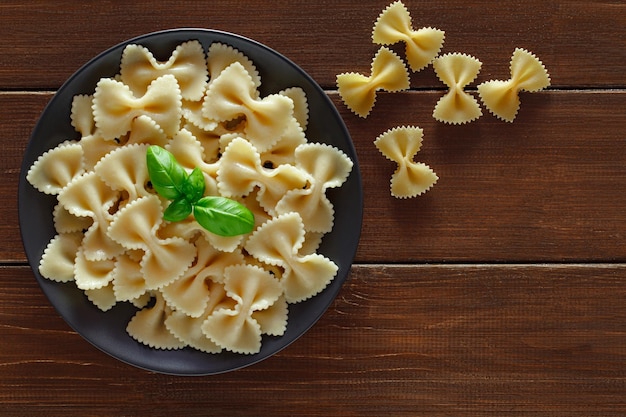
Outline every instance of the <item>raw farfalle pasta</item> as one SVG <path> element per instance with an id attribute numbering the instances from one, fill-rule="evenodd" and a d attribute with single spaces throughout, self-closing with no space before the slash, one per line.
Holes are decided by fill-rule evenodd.
<path id="1" fill-rule="evenodd" d="M 390 160 L 398 164 L 397 168 L 392 175 L 390 183 L 391 193 L 395 198 L 411 198 L 422 194 L 431 188 L 439 178 L 430 167 L 423 163 L 413 161 L 414 157 L 421 147 L 423 136 L 423 131 L 421 128 L 412 126 L 395 127 L 387 131 L 380 135 L 375 141 L 375 145 L 384 156 Z"/>
<path id="2" fill-rule="evenodd" d="M 394 44 L 398 42 L 404 42 L 406 45 L 406 58 L 412 71 L 418 71 L 428 66 L 431 62 L 439 53 L 443 45 L 445 36 L 445 32 L 436 28 L 426 27 L 417 30 L 413 30 L 411 17 L 409 12 L 405 5 L 400 1 L 396 1 L 389 5 L 380 15 L 375 23 L 372 35 L 372 39 L 375 44 L 388 45 Z"/>
<path id="3" fill-rule="evenodd" d="M 479 118 L 483 114 L 477 99 L 463 89 L 476 78 L 480 70 L 482 63 L 476 58 L 466 54 L 454 53 L 441 55 L 433 61 L 433 67 L 438 77 L 445 85 L 449 87 L 449 91 L 442 97 L 438 101 L 433 112 L 433 117 L 439 121 L 452 124 L 461 124 L 473 121 Z"/>
<path id="4" fill-rule="evenodd" d="M 478 93 L 483 103 L 492 114 L 505 121 L 509 122 L 513 122 L 516 116 L 520 106 L 519 91 L 536 92 L 548 87 L 550 84 L 550 77 L 543 63 L 532 53 L 524 49 L 516 48 L 512 56 L 510 64 L 510 79 L 505 81 L 501 80 L 493 80 L 484 82 L 478 86 Z"/>
<path id="5" fill-rule="evenodd" d="M 211 44 L 206 55 L 200 42 L 190 41 L 177 47 L 166 62 L 158 62 L 145 46 L 130 45 L 124 50 L 120 74 L 99 80 L 92 95 L 83 94 L 73 97 L 70 122 L 79 136 L 76 140 L 68 140 L 43 154 L 31 167 L 26 179 L 38 190 L 58 198 L 52 214 L 56 233 L 45 249 L 38 268 L 42 276 L 53 281 L 73 283 L 98 308 L 106 312 L 122 302 L 130 303 L 139 309 L 126 326 L 127 333 L 138 342 L 159 349 L 193 348 L 208 353 L 227 351 L 249 354 L 259 352 L 263 337 L 282 336 L 286 330 L 290 303 L 300 302 L 322 291 L 335 276 L 339 266 L 317 252 L 322 238 L 334 225 L 334 210 L 325 190 L 343 185 L 354 164 L 339 148 L 309 141 L 306 132 L 310 110 L 305 92 L 301 87 L 288 88 L 263 97 L 258 89 L 262 82 L 253 62 L 239 51 L 222 43 Z M 238 200 L 254 212 L 255 230 L 247 235 L 221 236 L 211 233 L 190 216 L 176 223 L 163 220 L 163 213 L 169 203 L 154 190 L 147 167 L 146 154 L 150 144 L 167 149 L 187 173 L 198 167 L 205 178 L 205 196 L 223 196 Z"/>
<path id="6" fill-rule="evenodd" d="M 409 74 L 407 69 L 401 58 L 389 48 L 381 47 L 373 59 L 371 65 L 371 72 L 369 76 L 354 72 L 342 73 L 337 76 L 336 80 L 338 91 L 346 106 L 357 115 L 363 118 L 367 117 L 374 106 L 376 99 L 376 91 L 381 90 L 389 92 L 395 92 L 408 89 L 410 85 Z"/>

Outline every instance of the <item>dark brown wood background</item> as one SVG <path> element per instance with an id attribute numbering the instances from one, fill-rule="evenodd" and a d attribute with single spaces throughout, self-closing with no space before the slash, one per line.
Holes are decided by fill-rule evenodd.
<path id="1" fill-rule="evenodd" d="M 360 120 L 343 106 L 334 86 L 336 74 L 346 71 L 368 72 L 377 47 L 370 42 L 372 25 L 387 1 L 361 1 L 48 1 L 35 1 L 3 1 L 0 5 L 0 194 L 0 416 L 252 416 L 306 415 L 315 416 L 523 416 L 625 416 L 626 404 L 626 4 L 621 1 L 543 1 L 444 0 L 437 2 L 406 1 L 415 27 L 434 26 L 447 32 L 443 52 L 465 52 L 480 58 L 484 65 L 473 87 L 485 80 L 508 78 L 509 59 L 515 47 L 526 48 L 538 55 L 550 72 L 553 86 L 541 93 L 524 93 L 518 118 L 511 125 L 486 114 L 474 123 L 456 127 L 435 122 L 430 113 L 444 90 L 430 68 L 413 75 L 411 92 L 380 95 L 369 118 Z M 208 377 L 179 377 L 150 373 L 118 362 L 87 343 L 58 316 L 36 284 L 22 250 L 17 219 L 17 186 L 21 159 L 31 131 L 41 111 L 64 80 L 89 59 L 116 43 L 144 33 L 176 27 L 199 27 L 231 31 L 265 43 L 298 63 L 329 92 L 350 130 L 361 165 L 365 197 L 362 238 L 350 277 L 332 307 L 307 334 L 276 356 L 240 371 Z M 396 125 L 418 125 L 425 130 L 424 146 L 416 158 L 434 168 L 441 180 L 426 195 L 410 200 L 394 200 L 387 189 L 394 165 L 380 155 L 372 143 L 378 134 Z"/>

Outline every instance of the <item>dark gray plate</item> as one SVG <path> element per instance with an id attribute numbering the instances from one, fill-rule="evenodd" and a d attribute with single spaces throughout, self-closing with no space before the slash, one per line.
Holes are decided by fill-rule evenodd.
<path id="1" fill-rule="evenodd" d="M 249 39 L 229 33 L 202 29 L 176 29 L 144 35 L 124 42 L 102 53 L 87 63 L 66 81 L 47 105 L 33 131 L 22 163 L 18 193 L 19 219 L 23 243 L 27 257 L 36 278 L 43 291 L 57 311 L 74 330 L 99 349 L 126 363 L 155 372 L 180 375 L 204 375 L 220 373 L 250 365 L 271 356 L 294 341 L 311 327 L 323 314 L 331 304 L 345 281 L 356 252 L 361 230 L 363 201 L 361 178 L 355 150 L 348 132 L 337 110 L 319 85 L 299 67 L 276 51 Z M 335 208 L 335 223 L 333 231 L 325 236 L 319 252 L 336 262 L 339 267 L 337 276 L 323 292 L 304 302 L 289 306 L 289 319 L 286 333 L 280 337 L 264 337 L 261 351 L 253 355 L 240 355 L 228 353 L 207 354 L 189 348 L 173 351 L 156 350 L 140 344 L 126 334 L 125 327 L 136 310 L 128 303 L 119 303 L 111 311 L 103 312 L 96 308 L 73 283 L 61 284 L 42 278 L 38 271 L 38 264 L 46 246 L 55 233 L 52 220 L 52 212 L 56 199 L 38 192 L 25 179 L 28 169 L 41 154 L 65 140 L 80 138 L 70 124 L 70 111 L 73 96 L 77 94 L 92 94 L 99 78 L 117 75 L 122 49 L 129 43 L 141 44 L 150 49 L 158 60 L 166 60 L 178 44 L 191 39 L 199 40 L 206 49 L 213 42 L 226 43 L 240 50 L 256 64 L 262 78 L 261 94 L 266 95 L 297 85 L 306 91 L 310 111 L 307 135 L 310 142 L 324 142 L 340 148 L 353 160 L 354 167 L 346 183 L 340 188 L 328 190 L 328 195 Z"/>

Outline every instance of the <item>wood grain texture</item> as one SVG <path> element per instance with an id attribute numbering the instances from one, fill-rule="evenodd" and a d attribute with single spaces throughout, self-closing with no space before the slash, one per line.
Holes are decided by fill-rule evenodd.
<path id="1" fill-rule="evenodd" d="M 509 265 L 405 266 L 356 266 L 332 307 L 308 333 L 279 354 L 256 365 L 227 374 L 193 378 L 152 374 L 123 364 L 103 354 L 66 327 L 46 301 L 27 267 L 0 268 L 0 317 L 2 337 L 12 342 L 0 344 L 0 408 L 4 417 L 31 415 L 44 408 L 49 416 L 141 416 L 148 407 L 155 416 L 177 415 L 184 409 L 187 416 L 344 415 L 442 416 L 517 415 L 617 416 L 625 406 L 626 372 L 620 364 L 626 360 L 626 293 L 624 265 Z"/>
<path id="2" fill-rule="evenodd" d="M 346 71 L 368 71 L 372 57 L 378 47 L 371 43 L 371 32 L 376 18 L 389 2 L 369 0 L 359 2 L 330 0 L 316 1 L 231 2 L 227 0 L 211 1 L 135 1 L 116 6 L 113 2 L 86 1 L 78 5 L 72 0 L 55 1 L 53 6 L 46 0 L 32 1 L 4 1 L 1 6 L 2 22 L 0 31 L 0 86 L 16 89 L 31 88 L 55 89 L 78 68 L 94 56 L 119 42 L 149 32 L 180 27 L 198 27 L 229 31 L 252 38 L 278 50 L 300 65 L 325 87 L 334 86 L 336 74 Z M 489 78 L 507 76 L 510 56 L 515 47 L 527 48 L 537 54 L 553 72 L 555 86 L 583 86 L 624 85 L 623 66 L 626 43 L 625 4 L 617 1 L 534 1 L 530 2 L 474 0 L 469 12 L 467 2 L 460 0 L 426 3 L 406 1 L 416 29 L 425 26 L 438 27 L 447 33 L 443 52 L 466 52 L 483 60 L 482 74 Z M 441 86 L 434 76 L 417 74 L 421 85 Z"/>

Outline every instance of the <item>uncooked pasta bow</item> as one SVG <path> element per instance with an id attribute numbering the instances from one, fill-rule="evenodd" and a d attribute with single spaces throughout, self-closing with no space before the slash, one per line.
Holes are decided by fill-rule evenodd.
<path id="1" fill-rule="evenodd" d="M 411 198 L 424 193 L 432 187 L 439 178 L 430 167 L 426 164 L 414 161 L 414 157 L 421 147 L 423 135 L 423 129 L 413 126 L 404 126 L 390 129 L 378 136 L 374 143 L 381 153 L 388 159 L 397 163 L 397 167 L 391 178 L 390 185 L 392 195 L 397 198 Z"/>
<path id="2" fill-rule="evenodd" d="M 404 63 L 400 57 L 388 48 L 382 46 L 373 59 L 371 65 L 371 72 L 369 76 L 353 72 L 339 74 L 336 79 L 339 93 L 345 103 L 354 113 L 363 118 L 367 117 L 374 105 L 376 100 L 376 91 L 381 90 L 389 92 L 395 92 L 408 89 L 410 85 L 409 74 Z"/>
<path id="3" fill-rule="evenodd" d="M 477 77 L 482 64 L 478 59 L 466 54 L 452 53 L 440 56 L 433 61 L 433 67 L 438 77 L 445 85 L 449 87 L 449 91 L 442 97 L 438 101 L 433 112 L 433 116 L 436 120 L 453 124 L 463 124 L 478 119 L 482 114 L 478 101 L 469 93 L 463 89 Z"/>
<path id="4" fill-rule="evenodd" d="M 425 27 L 414 31 L 412 25 L 412 20 L 409 12 L 405 5 L 400 1 L 395 1 L 386 8 L 380 15 L 375 23 L 372 35 L 372 39 L 375 44 L 388 45 L 394 44 L 398 42 L 404 42 L 406 46 L 406 58 L 412 71 L 418 71 L 428 66 L 439 53 L 443 45 L 445 35 L 445 31 L 430 27 Z"/>
<path id="5" fill-rule="evenodd" d="M 37 190 L 58 198 L 52 214 L 56 234 L 45 248 L 38 270 L 44 278 L 60 282 L 73 282 L 95 306 L 105 312 L 120 302 L 130 302 L 139 309 L 125 328 L 132 338 L 155 349 L 178 349 L 188 346 L 211 354 L 226 350 L 246 354 L 259 352 L 263 335 L 282 336 L 286 330 L 289 305 L 315 296 L 334 279 L 339 266 L 317 252 L 323 236 L 334 228 L 334 209 L 325 192 L 346 182 L 354 164 L 343 152 L 333 146 L 310 142 L 305 132 L 310 114 L 304 89 L 293 87 L 262 97 L 258 89 L 262 81 L 253 62 L 241 52 L 220 42 L 211 44 L 206 55 L 200 42 L 190 41 L 179 45 L 165 62 L 158 62 L 146 47 L 128 44 L 123 53 L 120 75 L 99 80 L 92 95 L 80 94 L 73 98 L 70 121 L 80 138 L 64 142 L 40 156 L 28 170 L 27 179 Z M 248 224 L 254 232 L 227 236 L 216 234 L 220 228 L 206 227 L 205 221 L 234 214 L 234 206 L 249 208 Z M 233 234 L 233 217 L 217 226 L 228 224 Z M 220 204 L 226 199 L 233 207 Z"/>
<path id="6" fill-rule="evenodd" d="M 550 85 L 550 77 L 543 63 L 532 53 L 524 49 L 516 48 L 513 53 L 510 63 L 510 78 L 507 80 L 493 80 L 484 82 L 478 86 L 478 92 L 483 104 L 487 107 L 489 111 L 502 120 L 512 123 L 516 116 L 520 106 L 519 91 L 536 92 L 546 88 Z"/>

